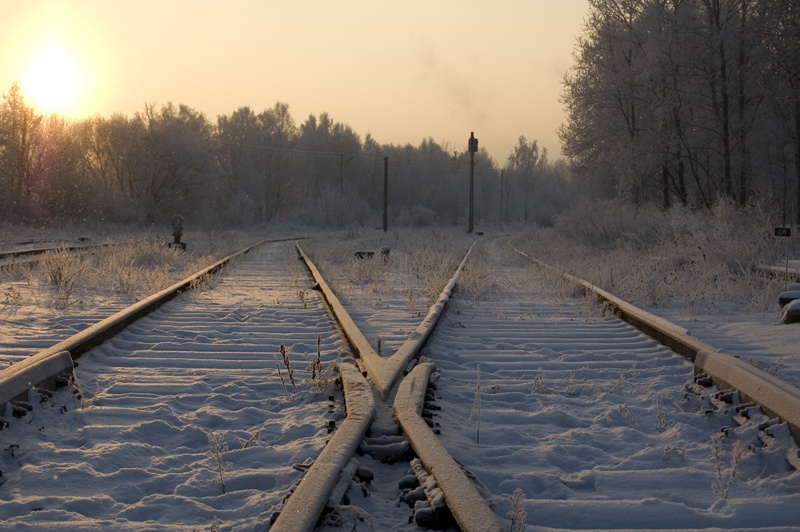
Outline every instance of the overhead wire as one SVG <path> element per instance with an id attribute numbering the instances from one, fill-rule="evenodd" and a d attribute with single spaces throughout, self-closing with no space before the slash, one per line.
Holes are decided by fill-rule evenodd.
<path id="1" fill-rule="evenodd" d="M 363 154 L 357 154 L 338 151 L 329 151 L 289 148 L 264 145 L 232 141 L 219 140 L 220 143 L 230 145 L 254 149 L 261 151 L 288 153 L 294 154 L 315 156 L 334 157 L 346 157 L 377 161 L 383 161 L 385 157 L 374 156 Z M 455 161 L 448 163 L 442 163 L 419 161 L 412 161 L 406 158 L 399 161 L 409 165 L 442 168 L 446 168 L 454 170 L 458 170 L 460 166 L 460 161 Z M 398 160 L 394 159 L 395 163 Z"/>

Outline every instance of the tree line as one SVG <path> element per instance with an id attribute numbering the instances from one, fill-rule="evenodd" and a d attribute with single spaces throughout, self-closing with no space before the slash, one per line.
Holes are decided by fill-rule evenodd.
<path id="1" fill-rule="evenodd" d="M 589 0 L 590 9 L 574 53 L 575 64 L 565 79 L 563 97 L 568 119 L 560 131 L 563 149 L 581 186 L 599 195 L 623 197 L 635 203 L 654 202 L 666 208 L 676 205 L 707 208 L 720 198 L 743 206 L 754 200 L 768 205 L 787 222 L 800 222 L 800 0 Z"/>
<path id="2" fill-rule="evenodd" d="M 299 125 L 290 114 L 288 105 L 280 102 L 259 113 L 245 106 L 211 121 L 199 112 L 184 105 L 146 104 L 131 117 L 122 114 L 72 121 L 53 115 L 43 116 L 28 105 L 19 86 L 13 83 L 0 104 L 0 221 L 41 225 L 75 222 L 88 223 L 161 224 L 177 213 L 183 215 L 188 223 L 203 227 L 245 226 L 287 220 L 319 225 L 380 227 L 383 220 L 384 158 L 389 160 L 389 223 L 406 225 L 465 224 L 468 211 L 469 158 L 466 145 L 457 148 L 426 138 L 418 146 L 379 144 L 369 133 L 362 137 L 346 124 L 335 121 L 326 113 L 311 115 Z M 547 224 L 572 201 L 573 193 L 564 161 L 550 162 L 538 143 L 522 136 L 502 167 L 481 148 L 475 161 L 475 219 L 480 223 L 531 221 Z"/>

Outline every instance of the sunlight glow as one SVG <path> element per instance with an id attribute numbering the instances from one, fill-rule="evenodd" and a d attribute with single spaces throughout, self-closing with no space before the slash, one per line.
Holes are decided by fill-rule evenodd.
<path id="1" fill-rule="evenodd" d="M 23 83 L 24 93 L 31 99 L 38 110 L 45 113 L 69 114 L 82 89 L 82 76 L 78 62 L 70 52 L 58 44 L 49 44 L 39 49 L 30 62 Z"/>

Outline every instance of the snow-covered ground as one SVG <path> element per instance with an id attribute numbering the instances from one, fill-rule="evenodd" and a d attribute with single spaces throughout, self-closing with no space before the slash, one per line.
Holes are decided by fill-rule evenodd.
<path id="1" fill-rule="evenodd" d="M 772 449 L 761 449 L 752 426 L 735 429 L 715 446 L 714 437 L 731 419 L 723 412 L 704 413 L 706 399 L 686 395 L 682 385 L 691 379 L 692 365 L 610 317 L 566 284 L 535 269 L 498 238 L 486 237 L 425 353 L 441 371 L 437 420 L 445 445 L 487 486 L 499 517 L 508 525 L 514 491 L 521 491 L 528 530 L 573 529 L 800 529 L 800 474 L 785 467 L 784 455 L 793 443 L 784 431 Z M 151 334 L 157 315 L 85 356 L 77 372 L 88 400 L 82 403 L 60 391 L 50 405 L 68 404 L 68 412 L 36 404 L 33 414 L 0 433 L 0 464 L 5 482 L 0 487 L 0 522 L 15 529 L 146 530 L 263 530 L 281 495 L 301 474 L 290 467 L 314 457 L 324 443 L 329 394 L 304 387 L 291 397 L 285 394 L 271 353 L 252 367 L 228 376 L 209 355 L 239 344 L 246 323 L 289 303 L 317 302 L 301 285 L 277 297 L 266 287 L 243 290 L 222 278 L 212 291 L 182 298 L 180 304 L 193 313 L 217 311 L 219 325 L 181 336 L 160 330 L 171 370 L 140 376 L 143 359 L 157 359 L 162 348 L 138 351 L 133 342 L 138 334 Z M 455 231 L 352 234 L 303 242 L 303 246 L 341 294 L 351 316 L 383 354 L 391 354 L 414 328 L 474 237 Z M 732 354 L 783 357 L 779 377 L 800 376 L 796 330 L 763 317 L 755 328 L 751 316 L 693 316 L 682 323 L 691 333 Z M 350 501 L 372 515 L 376 524 L 391 510 L 377 505 L 384 497 L 366 497 L 372 488 L 353 487 Z M 226 494 L 218 483 L 208 437 L 213 431 L 230 447 L 224 454 Z M 390 261 L 354 259 L 353 250 L 391 248 Z M 287 334 L 300 334 L 307 327 L 328 328 L 308 318 L 287 324 Z M 26 321 L 25 309 L 16 308 L 15 325 L 43 328 L 42 322 Z M 331 340 L 325 351 L 327 363 L 344 348 Z M 288 278 L 300 278 L 295 264 L 286 263 Z M 586 325 L 598 334 L 589 342 L 582 339 Z M 338 395 L 331 415 L 342 415 Z M 417 530 L 405 522 L 392 529 Z M 294 349 L 308 353 L 307 340 Z M 125 428 L 115 417 L 124 411 Z M 609 351 L 604 344 L 628 346 Z M 742 462 L 731 465 L 734 453 Z"/>
<path id="2" fill-rule="evenodd" d="M 549 272 L 534 268 L 507 245 L 505 238 L 488 238 L 477 251 L 436 334 L 423 352 L 441 369 L 439 421 L 443 440 L 456 457 L 476 473 L 492 493 L 499 517 L 507 517 L 515 489 L 525 494 L 528 529 L 679 529 L 788 528 L 800 524 L 800 476 L 787 467 L 784 455 L 795 447 L 785 430 L 777 447 L 762 449 L 753 425 L 734 430 L 715 447 L 714 436 L 733 423 L 726 412 L 705 413 L 707 399 L 687 395 L 683 385 L 692 380 L 692 364 L 603 313 L 571 285 Z M 385 277 L 367 287 L 392 285 L 397 303 L 388 306 L 386 295 L 362 290 L 362 300 L 351 302 L 357 323 L 379 334 L 377 323 L 392 307 L 397 315 L 414 313 L 402 307 L 403 279 Z M 360 283 L 340 275 L 331 268 L 326 271 L 341 289 L 357 289 Z M 750 445 L 759 450 L 743 458 L 741 465 L 731 467 L 732 450 L 748 449 Z M 733 336 L 717 335 L 715 345 L 723 350 L 734 347 Z M 790 349 L 795 328 L 783 326 L 787 336 L 776 348 Z M 604 344 L 619 345 L 619 335 L 630 335 L 630 347 L 609 349 Z M 797 360 L 783 364 L 786 374 L 797 374 Z M 766 339 L 752 333 L 746 340 L 757 346 Z M 584 341 L 586 326 L 593 329 L 590 341 Z M 453 250 L 460 246 L 456 237 L 452 239 Z M 368 499 L 358 502 L 371 510 Z"/>
<path id="3" fill-rule="evenodd" d="M 651 311 L 687 329 L 691 335 L 727 353 L 731 354 L 776 376 L 800 388 L 800 324 L 784 324 L 780 322 L 780 310 L 776 301 L 774 313 L 719 314 L 688 316 L 678 308 L 656 308 Z"/>
<path id="4" fill-rule="evenodd" d="M 705 400 L 685 393 L 684 384 L 692 380 L 692 365 L 579 298 L 568 297 L 539 273 L 507 266 L 514 258 L 500 259 L 506 251 L 495 241 L 487 244 L 486 265 L 507 283 L 496 293 L 471 305 L 467 294 L 459 294 L 460 312 L 452 309 L 426 351 L 441 369 L 442 439 L 455 456 L 473 469 L 494 495 L 500 515 L 512 511 L 510 499 L 517 488 L 525 494 L 528 530 L 577 529 L 646 529 L 759 528 L 800 526 L 800 475 L 786 466 L 784 454 L 795 446 L 784 429 L 782 444 L 767 450 L 757 443 L 757 431 L 752 425 L 732 430 L 720 444 L 719 462 L 714 457 L 714 438 L 723 426 L 733 426 L 726 412 L 704 413 Z M 752 445 L 757 451 L 732 468 L 730 459 L 734 450 Z M 476 398 L 478 371 L 482 393 Z M 718 493 L 729 488 L 724 499 Z"/>
<path id="5" fill-rule="evenodd" d="M 0 465 L 4 482 L 0 487 L 0 523 L 14 530 L 198 530 L 217 525 L 224 529 L 261 530 L 302 472 L 295 467 L 312 460 L 324 444 L 328 423 L 344 416 L 340 392 L 326 388 L 324 380 L 305 372 L 316 357 L 318 340 L 322 370 L 347 349 L 319 299 L 304 292 L 308 288 L 290 242 L 254 251 L 211 289 L 186 293 L 80 358 L 76 373 L 82 398 L 62 389 L 44 404 L 31 392 L 33 411 L 20 420 L 7 414 L 12 426 L 0 433 Z M 282 344 L 290 361 L 288 366 L 281 355 Z M 218 442 L 220 451 L 215 457 L 212 437 Z M 265 268 L 274 275 L 261 276 Z"/>

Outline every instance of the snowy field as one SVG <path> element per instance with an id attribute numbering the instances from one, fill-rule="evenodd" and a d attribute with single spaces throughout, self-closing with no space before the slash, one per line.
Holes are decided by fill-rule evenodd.
<path id="1" fill-rule="evenodd" d="M 509 238 L 487 233 L 436 333 L 424 352 L 441 371 L 438 421 L 445 444 L 487 486 L 499 518 L 510 527 L 513 495 L 518 489 L 516 516 L 526 513 L 527 530 L 578 529 L 800 529 L 800 475 L 786 468 L 783 457 L 793 444 L 784 432 L 772 449 L 761 448 L 752 425 L 735 429 L 722 441 L 714 438 L 731 420 L 724 412 L 702 413 L 708 401 L 685 394 L 683 385 L 691 379 L 691 365 L 615 320 L 557 277 L 543 274 L 506 246 Z M 212 290 L 182 298 L 179 304 L 197 311 L 219 308 L 219 326 L 163 341 L 175 362 L 171 371 L 153 375 L 146 389 L 137 386 L 137 359 L 159 357 L 158 349 L 140 353 L 123 337 L 84 356 L 78 371 L 86 399 L 80 402 L 64 391 L 1 433 L 0 522 L 18 530 L 264 530 L 281 497 L 301 474 L 290 466 L 312 459 L 324 443 L 330 395 L 302 385 L 296 394 L 286 394 L 272 358 L 231 378 L 211 367 L 184 368 L 180 356 L 196 362 L 246 340 L 235 339 L 271 307 L 314 301 L 301 285 L 277 299 L 265 289 L 244 293 L 221 278 Z M 356 322 L 381 353 L 389 356 L 414 328 L 475 237 L 456 230 L 348 234 L 310 240 L 302 245 L 332 283 Z M 689 314 L 676 305 L 672 317 L 696 336 L 727 352 L 777 365 L 777 375 L 788 380 L 800 377 L 797 327 L 777 324 L 777 312 Z M 49 327 L 41 309 L 15 305 L 13 325 L 4 322 L 3 336 L 32 335 Z M 378 507 L 367 489 L 352 489 L 351 502 L 371 514 L 375 530 L 418 530 L 414 524 L 385 525 L 384 516 L 398 510 Z M 209 434 L 223 437 L 226 490 L 222 494 Z M 131 371 L 125 379 L 92 368 L 92 358 L 107 359 Z M 353 259 L 353 250 L 382 248 L 391 247 L 390 261 Z M 615 353 L 603 349 L 602 344 L 621 335 L 631 346 Z M 580 341 L 585 324 L 600 334 L 601 344 Z M 344 348 L 333 342 L 326 349 L 326 365 Z M 536 334 L 545 325 L 559 331 L 557 337 Z M 120 426 L 114 412 L 124 408 L 127 427 Z M 70 313 L 49 312 L 52 325 Z M 287 278 L 297 279 L 300 274 L 287 263 Z M 137 324 L 127 335 L 150 332 Z M 294 326 L 322 327 L 300 319 Z M 306 340 L 297 352 L 311 351 Z M 340 416 L 340 401 L 332 410 Z M 619 362 L 609 371 L 608 360 Z"/>
<path id="2" fill-rule="evenodd" d="M 525 494 L 528 530 L 577 529 L 624 529 L 781 528 L 800 524 L 800 510 L 797 506 L 800 477 L 783 463 L 786 451 L 795 447 L 786 433 L 782 444 L 768 450 L 758 444 L 753 426 L 736 429 L 720 442 L 716 459 L 714 438 L 723 426 L 733 426 L 725 412 L 704 415 L 705 400 L 686 394 L 683 386 L 692 379 L 691 364 L 611 318 L 586 301 L 551 290 L 547 276 L 537 278 L 524 270 L 503 268 L 495 259 L 505 252 L 494 245 L 487 260 L 509 283 L 491 299 L 482 298 L 470 310 L 467 298 L 460 313 L 449 312 L 441 332 L 427 348 L 432 358 L 440 360 L 443 440 L 458 458 L 470 465 L 494 495 L 501 516 L 512 511 L 509 500 L 517 488 Z M 743 458 L 735 477 L 730 457 L 750 444 L 759 451 Z M 477 369 L 483 394 L 476 400 Z M 587 327 L 596 338 L 582 343 Z M 480 408 L 480 441 L 475 421 Z"/>
<path id="3" fill-rule="evenodd" d="M 265 246 L 247 256 L 235 270 L 204 289 L 184 294 L 80 358 L 76 373 L 80 396 L 62 389 L 44 404 L 31 392 L 33 411 L 21 420 L 8 415 L 13 425 L 0 433 L 2 484 L 0 488 L 0 523 L 15 530 L 262 530 L 283 498 L 300 477 L 302 466 L 312 460 L 324 444 L 328 422 L 343 419 L 342 395 L 331 386 L 330 366 L 346 349 L 326 310 L 312 292 L 306 296 L 303 274 L 291 243 Z M 319 348 L 319 368 L 312 374 L 306 371 L 316 359 Z M 260 274 L 265 267 L 273 273 L 268 279 Z"/>
<path id="4" fill-rule="evenodd" d="M 424 354 L 437 364 L 442 375 L 439 393 L 441 435 L 448 448 L 487 485 L 500 518 L 513 513 L 511 499 L 516 489 L 523 490 L 528 530 L 577 529 L 789 529 L 800 524 L 800 476 L 786 466 L 784 455 L 795 447 L 785 431 L 777 447 L 762 449 L 753 425 L 737 429 L 723 440 L 714 441 L 722 428 L 733 425 L 727 413 L 703 414 L 707 400 L 686 394 L 684 385 L 692 380 L 692 365 L 614 319 L 604 316 L 600 308 L 558 277 L 533 268 L 507 245 L 508 237 L 488 238 L 466 269 L 461 287 Z M 356 319 L 359 326 L 379 330 L 375 323 L 391 309 L 402 316 L 402 282 L 380 278 L 350 306 L 360 310 L 374 308 Z M 631 336 L 631 348 L 609 352 L 602 344 L 616 342 L 620 329 Z M 360 283 L 329 268 L 335 286 L 356 290 Z M 734 345 L 732 337 L 717 334 L 715 345 L 723 349 Z M 385 283 L 392 286 L 398 303 L 389 306 L 385 292 Z M 588 342 L 580 341 L 588 325 L 598 336 Z M 454 249 L 468 245 L 454 236 L 447 243 Z M 747 339 L 755 345 L 766 340 L 751 332 Z M 797 366 L 786 363 L 783 372 L 796 375 Z M 427 239 L 422 246 L 435 246 L 435 239 Z M 644 353 L 637 352 L 639 342 L 646 344 Z M 782 326 L 787 332 L 797 334 L 793 327 Z M 369 499 L 358 501 L 370 510 Z M 779 345 L 790 350 L 791 340 Z M 731 465 L 734 454 L 742 463 Z"/>

